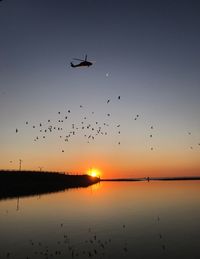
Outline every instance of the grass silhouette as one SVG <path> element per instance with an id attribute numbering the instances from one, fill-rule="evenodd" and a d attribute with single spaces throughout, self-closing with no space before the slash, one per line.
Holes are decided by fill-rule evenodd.
<path id="1" fill-rule="evenodd" d="M 64 173 L 55 172 L 23 171 L 6 171 L 2 170 L 0 173 L 0 199 L 12 198 L 17 197 L 35 195 L 54 192 L 61 191 L 69 188 L 73 188 L 86 187 L 100 181 L 100 179 L 96 177 L 92 177 L 88 175 L 72 175 Z"/>

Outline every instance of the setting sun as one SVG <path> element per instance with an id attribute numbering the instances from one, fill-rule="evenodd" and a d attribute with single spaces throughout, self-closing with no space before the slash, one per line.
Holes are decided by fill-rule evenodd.
<path id="1" fill-rule="evenodd" d="M 98 169 L 92 168 L 88 170 L 88 175 L 92 176 L 93 177 L 100 177 L 100 171 Z"/>

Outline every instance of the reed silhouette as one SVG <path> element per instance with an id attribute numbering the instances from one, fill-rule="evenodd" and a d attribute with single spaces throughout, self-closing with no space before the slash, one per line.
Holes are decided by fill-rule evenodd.
<path id="1" fill-rule="evenodd" d="M 12 198 L 16 197 L 37 195 L 40 194 L 62 191 L 69 188 L 73 188 L 86 187 L 100 181 L 99 177 L 92 177 L 88 175 L 73 175 L 62 173 L 55 172 L 27 171 L 0 171 L 0 199 Z"/>

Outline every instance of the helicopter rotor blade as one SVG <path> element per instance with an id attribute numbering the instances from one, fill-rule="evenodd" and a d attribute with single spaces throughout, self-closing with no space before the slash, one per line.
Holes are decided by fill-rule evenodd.
<path id="1" fill-rule="evenodd" d="M 74 58 L 73 59 L 73 60 L 84 61 L 85 61 L 85 60 Z"/>

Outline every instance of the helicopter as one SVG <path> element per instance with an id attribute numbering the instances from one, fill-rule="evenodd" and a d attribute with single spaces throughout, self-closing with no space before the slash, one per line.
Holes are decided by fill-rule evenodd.
<path id="1" fill-rule="evenodd" d="M 75 65 L 71 62 L 71 67 L 75 68 L 78 67 L 87 66 L 88 67 L 92 65 L 94 63 L 87 61 L 87 55 L 85 55 L 85 59 L 84 60 L 80 59 L 78 59 L 74 58 L 74 60 L 82 61 L 80 63 Z"/>

